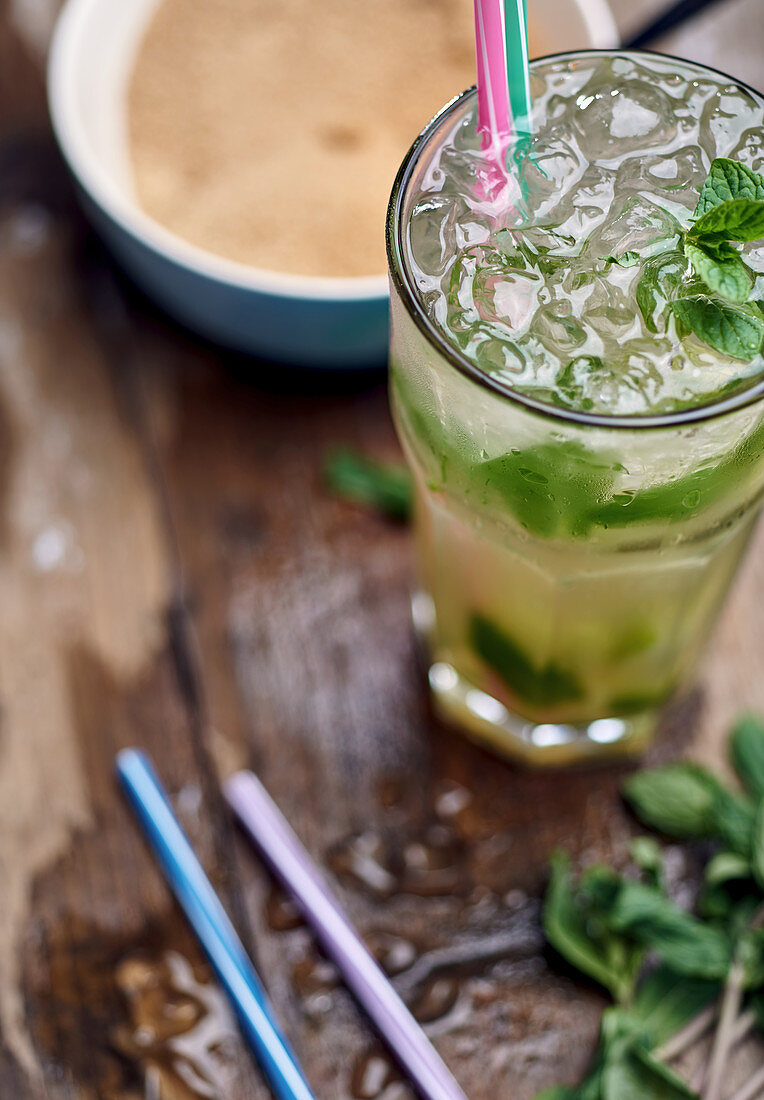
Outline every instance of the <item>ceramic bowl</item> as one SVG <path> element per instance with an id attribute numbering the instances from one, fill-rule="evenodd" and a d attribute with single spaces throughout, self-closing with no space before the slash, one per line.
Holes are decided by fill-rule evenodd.
<path id="1" fill-rule="evenodd" d="M 127 144 L 126 89 L 133 62 L 144 31 L 159 0 L 66 0 L 55 30 L 48 66 L 49 103 L 56 137 L 78 185 L 85 209 L 96 229 L 133 281 L 168 314 L 204 337 L 229 348 L 255 356 L 314 368 L 355 369 L 385 365 L 388 339 L 388 295 L 386 274 L 352 278 L 321 278 L 277 273 L 228 260 L 188 243 L 145 214 L 135 199 Z M 608 0 L 532 0 L 534 21 L 542 31 L 547 53 L 582 47 L 613 47 L 619 42 Z"/>

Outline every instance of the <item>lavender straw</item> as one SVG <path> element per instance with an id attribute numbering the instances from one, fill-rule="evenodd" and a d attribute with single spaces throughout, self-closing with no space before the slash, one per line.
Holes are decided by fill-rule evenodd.
<path id="1" fill-rule="evenodd" d="M 263 786 L 252 772 L 242 771 L 232 776 L 224 786 L 224 793 L 243 825 L 274 871 L 294 897 L 302 914 L 314 930 L 320 943 L 337 965 L 347 985 L 364 1008 L 425 1100 L 466 1100 L 465 1095 L 354 929 L 306 850 Z"/>

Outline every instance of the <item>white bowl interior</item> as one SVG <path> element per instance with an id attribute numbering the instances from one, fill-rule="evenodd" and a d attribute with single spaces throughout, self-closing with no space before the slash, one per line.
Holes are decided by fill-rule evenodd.
<path id="1" fill-rule="evenodd" d="M 257 269 L 218 257 L 182 240 L 146 215 L 136 203 L 127 137 L 126 91 L 135 56 L 144 32 L 160 0 L 67 0 L 60 18 L 51 52 L 49 87 L 54 124 L 64 151 L 85 190 L 126 230 L 172 258 L 211 277 L 241 286 L 313 297 L 366 298 L 386 295 L 386 275 L 357 278 L 321 278 L 285 275 Z M 618 44 L 618 33 L 607 0 L 530 0 L 530 20 L 544 53 L 587 47 L 612 47 Z"/>
<path id="2" fill-rule="evenodd" d="M 126 94 L 132 68 L 144 33 L 160 0 L 131 0 L 127 3 L 91 0 L 80 5 L 78 61 L 71 87 L 75 100 L 73 104 L 92 163 L 97 164 L 113 188 L 132 204 L 136 201 L 129 153 L 126 106 Z"/>

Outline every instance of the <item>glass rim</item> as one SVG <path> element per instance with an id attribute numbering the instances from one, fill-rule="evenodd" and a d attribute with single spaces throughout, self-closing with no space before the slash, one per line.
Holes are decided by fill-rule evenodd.
<path id="1" fill-rule="evenodd" d="M 417 295 L 403 244 L 403 217 L 404 201 L 413 171 L 435 130 L 458 110 L 463 103 L 477 91 L 473 85 L 447 102 L 427 123 L 415 139 L 405 156 L 395 178 L 387 210 L 386 227 L 386 249 L 390 278 L 410 317 L 427 340 L 449 364 L 471 380 L 498 395 L 539 415 L 571 423 L 610 429 L 645 429 L 666 428 L 707 421 L 755 404 L 764 396 L 764 370 L 759 381 L 737 394 L 708 404 L 666 413 L 639 415 L 612 415 L 559 407 L 518 391 L 497 377 L 486 373 L 450 343 L 429 317 Z M 585 48 L 545 55 L 531 60 L 531 66 L 548 61 L 596 56 L 657 58 L 680 63 L 728 80 L 764 102 L 764 95 L 745 82 L 711 66 L 652 50 L 632 50 L 613 48 Z"/>

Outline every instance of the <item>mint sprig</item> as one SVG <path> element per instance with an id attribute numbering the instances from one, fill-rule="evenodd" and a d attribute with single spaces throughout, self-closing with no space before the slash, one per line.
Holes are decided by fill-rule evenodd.
<path id="1" fill-rule="evenodd" d="M 692 333 L 701 341 L 720 353 L 745 362 L 751 362 L 764 349 L 764 311 L 750 298 L 756 275 L 745 262 L 739 250 L 739 244 L 764 239 L 764 177 L 742 164 L 727 158 L 716 158 L 701 189 L 691 223 L 681 235 L 678 247 L 675 238 L 671 243 L 672 252 L 646 260 L 636 288 L 637 303 L 650 331 L 658 332 L 658 324 L 673 316 L 677 335 L 681 340 Z M 668 261 L 677 257 L 689 265 L 694 277 L 689 280 Z"/>
<path id="2" fill-rule="evenodd" d="M 587 1079 L 579 1086 L 548 1089 L 535 1100 L 699 1100 L 695 1091 L 675 1070 L 673 1062 L 695 1044 L 701 1029 L 710 1025 L 709 1008 L 716 1001 L 716 1028 L 702 1097 L 717 1099 L 738 1035 L 756 1026 L 764 1030 L 764 720 L 752 715 L 739 720 L 729 740 L 730 759 L 741 782 L 735 787 L 698 764 L 677 762 L 637 772 L 627 780 L 622 791 L 637 817 L 646 825 L 681 843 L 698 842 L 693 858 L 705 858 L 704 882 L 692 911 L 683 907 L 668 893 L 663 849 L 653 836 L 637 836 L 631 846 L 632 859 L 640 873 L 624 874 L 609 866 L 589 866 L 575 876 L 568 856 L 557 853 L 553 858 L 543 921 L 548 941 L 567 962 L 605 988 L 615 1003 L 603 1013 L 598 1047 Z"/>
<path id="3" fill-rule="evenodd" d="M 683 243 L 685 255 L 696 276 L 716 298 L 695 294 L 680 297 L 671 304 L 680 331 L 689 330 L 705 343 L 721 353 L 748 363 L 761 352 L 764 341 L 764 319 L 756 309 L 747 305 L 755 276 L 743 260 L 734 244 L 759 240 L 764 236 L 764 178 L 746 166 L 727 158 L 718 158 L 713 161 L 696 206 L 693 223 L 685 233 Z"/>

